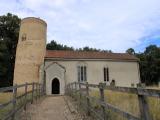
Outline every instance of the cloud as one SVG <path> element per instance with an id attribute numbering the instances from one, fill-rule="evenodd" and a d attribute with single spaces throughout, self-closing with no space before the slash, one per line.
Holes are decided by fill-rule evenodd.
<path id="1" fill-rule="evenodd" d="M 152 39 L 150 39 L 159 34 L 160 18 L 160 0 L 98 0 L 100 1 L 94 0 L 34 0 L 24 0 L 22 1 L 18 0 L 14 0 L 10 1 L 10 5 L 8 6 L 9 3 L 5 0 L 0 0 L 0 7 L 3 8 L 0 13 L 3 14 L 10 12 L 18 15 L 23 18 L 23 17 L 32 16 L 39 17 L 45 20 L 48 24 L 48 32 L 47 34 L 48 42 L 53 39 L 63 44 L 68 44 L 66 45 L 77 47 L 75 48 L 87 46 L 99 48 L 104 49 L 110 49 L 116 52 L 123 52 L 127 49 L 131 47 L 136 48 L 141 51 L 145 48 L 138 47 L 143 45 L 144 46 L 148 45 L 146 41 L 151 41 L 148 43 L 152 43 Z M 147 37 L 148 39 L 143 39 Z M 158 39 L 155 40 L 159 41 Z"/>

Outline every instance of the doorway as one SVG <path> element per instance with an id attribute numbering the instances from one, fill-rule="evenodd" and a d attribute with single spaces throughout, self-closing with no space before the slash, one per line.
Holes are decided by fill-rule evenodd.
<path id="1" fill-rule="evenodd" d="M 55 77 L 52 81 L 52 94 L 60 94 L 60 84 L 58 79 L 56 78 Z"/>

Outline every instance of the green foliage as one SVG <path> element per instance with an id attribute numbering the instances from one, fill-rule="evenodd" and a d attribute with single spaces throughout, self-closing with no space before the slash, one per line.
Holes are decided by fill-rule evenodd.
<path id="1" fill-rule="evenodd" d="M 134 54 L 140 59 L 140 69 L 141 81 L 147 85 L 158 84 L 159 81 L 160 83 L 160 73 L 159 75 L 160 71 L 160 48 L 155 45 L 151 45 L 147 47 L 146 47 L 145 51 L 142 53 L 138 53 Z M 126 51 L 126 52 L 130 54 L 133 54 L 135 49 L 131 48 Z"/>
<path id="2" fill-rule="evenodd" d="M 51 42 L 47 44 L 47 50 L 64 50 L 77 51 L 90 51 L 101 52 L 105 52 L 112 53 L 112 51 L 110 50 L 104 50 L 93 48 L 89 48 L 91 47 L 86 46 L 82 48 L 74 49 L 76 48 L 65 46 L 67 45 L 60 44 L 53 40 Z"/>
<path id="3" fill-rule="evenodd" d="M 9 13 L 6 15 L 0 16 L 0 87 L 3 86 L 3 87 L 6 86 L 12 85 L 14 69 L 15 58 L 16 48 L 18 40 L 19 29 L 20 23 L 20 19 L 15 15 L 13 15 Z"/>
<path id="4" fill-rule="evenodd" d="M 135 52 L 133 48 L 128 48 L 130 49 L 126 50 L 126 53 L 133 55 L 135 55 Z"/>
<path id="5" fill-rule="evenodd" d="M 47 44 L 47 50 L 75 50 L 71 47 L 69 47 L 65 45 L 59 44 L 55 41 L 53 39 L 51 42 Z"/>
<path id="6" fill-rule="evenodd" d="M 77 49 L 75 50 L 78 51 L 86 51 L 99 52 L 103 52 L 112 53 L 112 51 L 110 50 L 100 50 L 102 49 L 91 48 L 87 46 L 85 46 L 85 47 Z"/>
<path id="7" fill-rule="evenodd" d="M 100 49 L 92 48 L 91 48 L 87 46 L 82 48 L 77 49 L 77 51 L 100 51 Z"/>

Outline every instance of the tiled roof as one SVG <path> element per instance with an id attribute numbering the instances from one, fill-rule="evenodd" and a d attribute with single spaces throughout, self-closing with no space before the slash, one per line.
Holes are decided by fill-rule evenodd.
<path id="1" fill-rule="evenodd" d="M 65 59 L 105 59 L 120 60 L 132 60 L 136 61 L 140 60 L 136 57 L 132 55 L 130 55 L 126 53 L 114 53 L 100 52 L 96 52 L 88 51 L 90 52 L 82 51 L 72 51 L 56 50 L 48 50 L 47 49 L 45 58 L 50 58 Z"/>

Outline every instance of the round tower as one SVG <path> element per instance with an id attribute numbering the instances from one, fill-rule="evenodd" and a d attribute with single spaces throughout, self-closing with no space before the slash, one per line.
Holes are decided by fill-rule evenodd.
<path id="1" fill-rule="evenodd" d="M 19 37 L 16 54 L 15 66 L 14 73 L 14 84 L 22 84 L 28 82 L 28 83 L 33 82 L 39 82 L 39 71 L 40 67 L 43 63 L 46 50 L 46 34 L 47 26 L 46 22 L 41 19 L 32 17 L 29 17 L 22 19 L 20 28 Z"/>

